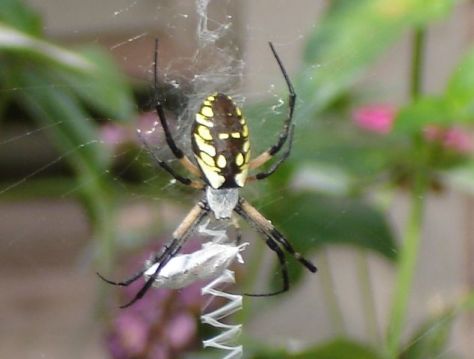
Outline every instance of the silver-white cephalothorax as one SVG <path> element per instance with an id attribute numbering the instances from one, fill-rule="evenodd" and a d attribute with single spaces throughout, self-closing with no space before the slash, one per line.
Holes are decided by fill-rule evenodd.
<path id="1" fill-rule="evenodd" d="M 208 185 L 206 192 L 207 201 L 210 208 L 214 214 L 217 219 L 226 219 L 230 218 L 232 213 L 238 202 L 239 196 L 238 192 L 238 188 L 219 189 L 215 189 Z"/>

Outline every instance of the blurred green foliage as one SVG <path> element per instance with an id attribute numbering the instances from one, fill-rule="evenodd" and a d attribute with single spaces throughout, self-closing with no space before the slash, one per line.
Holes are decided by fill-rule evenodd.
<path id="1" fill-rule="evenodd" d="M 303 352 L 297 353 L 292 353 L 282 349 L 280 352 L 270 351 L 267 353 L 260 353 L 252 357 L 252 359 L 330 359 L 381 359 L 382 357 L 374 350 L 364 345 L 351 341 L 343 339 L 336 339 L 313 348 L 309 348 Z"/>
<path id="2" fill-rule="evenodd" d="M 13 0 L 3 1 L 0 7 L 0 82 L 4 90 L 0 102 L 0 110 L 4 110 L 10 103 L 15 103 L 37 122 L 38 127 L 49 126 L 48 134 L 58 150 L 74 171 L 81 197 L 95 229 L 95 236 L 98 240 L 101 262 L 108 266 L 113 249 L 114 230 L 115 226 L 113 198 L 109 195 L 110 181 L 104 174 L 110 164 L 110 155 L 99 139 L 98 132 L 98 124 L 91 119 L 95 116 L 109 117 L 117 121 L 130 121 L 133 117 L 133 101 L 129 85 L 108 54 L 99 48 L 87 48 L 71 51 L 55 45 L 45 40 L 42 34 L 42 26 L 40 17 L 19 1 Z"/>

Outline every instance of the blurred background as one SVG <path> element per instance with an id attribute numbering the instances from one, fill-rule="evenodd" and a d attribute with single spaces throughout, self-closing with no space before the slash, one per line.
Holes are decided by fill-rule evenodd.
<path id="1" fill-rule="evenodd" d="M 474 226 L 474 160 L 474 1 L 377 0 L 289 1 L 124 0 L 100 1 L 3 0 L 0 4 L 0 307 L 0 357 L 5 358 L 210 358 L 223 356 L 200 349 L 200 340 L 213 332 L 197 323 L 203 302 L 197 284 L 180 291 L 153 290 L 140 304 L 125 310 L 117 309 L 139 289 L 107 286 L 96 277 L 96 270 L 113 279 L 124 278 L 141 269 L 146 258 L 166 240 L 200 195 L 177 184 L 153 164 L 136 137 L 136 129 L 151 130 L 156 119 L 154 104 L 158 95 L 153 87 L 154 38 L 160 38 L 158 93 L 164 98 L 167 115 L 180 145 L 189 151 L 189 127 L 198 103 L 211 92 L 223 91 L 234 97 L 248 119 L 254 156 L 275 142 L 288 107 L 286 86 L 267 44 L 274 43 L 298 93 L 295 116 L 296 130 L 291 158 L 271 177 L 242 191 L 319 269 L 316 275 L 308 273 L 290 259 L 292 286 L 290 292 L 274 298 L 245 298 L 243 311 L 232 320 L 244 323 L 242 341 L 248 358 L 471 358 L 474 352 Z M 280 282 L 275 260 L 248 225 L 243 224 L 244 239 L 252 242 L 244 266 L 239 267 L 236 291 L 262 292 Z M 147 137 L 160 156 L 179 166 L 165 146 L 160 127 Z M 199 236 L 193 236 L 188 250 L 199 248 Z"/>

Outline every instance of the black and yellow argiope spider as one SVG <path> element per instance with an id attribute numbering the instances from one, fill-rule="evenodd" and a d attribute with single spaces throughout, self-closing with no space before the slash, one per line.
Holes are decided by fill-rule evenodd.
<path id="1" fill-rule="evenodd" d="M 215 93 L 207 97 L 202 103 L 193 123 L 191 139 L 193 153 L 197 162 L 197 166 L 188 158 L 175 142 L 168 126 L 161 101 L 157 101 L 156 111 L 165 135 L 166 141 L 173 154 L 189 172 L 200 179 L 194 180 L 180 175 L 171 167 L 157 156 L 138 130 L 138 135 L 156 163 L 182 184 L 205 191 L 203 197 L 191 210 L 174 232 L 173 237 L 153 258 L 148 267 L 157 264 L 157 268 L 131 301 L 121 308 L 128 307 L 144 296 L 153 283 L 162 268 L 179 252 L 187 238 L 204 217 L 211 212 L 217 220 L 226 220 L 233 219 L 232 224 L 239 230 L 233 214 L 237 213 L 265 237 L 267 246 L 278 255 L 284 285 L 281 290 L 267 294 L 245 294 L 251 296 L 268 296 L 278 294 L 289 290 L 289 280 L 284 250 L 293 256 L 312 273 L 316 272 L 317 268 L 294 249 L 285 237 L 261 214 L 239 194 L 239 189 L 249 182 L 264 179 L 274 173 L 290 154 L 294 129 L 292 121 L 295 104 L 296 94 L 284 67 L 271 41 L 269 45 L 286 82 L 289 93 L 289 112 L 276 144 L 252 160 L 250 158 L 249 130 L 241 111 L 229 97 L 221 93 Z M 247 170 L 259 168 L 281 150 L 287 139 L 288 143 L 286 151 L 268 170 L 249 176 Z M 144 275 L 146 268 L 125 281 L 119 282 L 111 281 L 99 275 L 107 283 L 126 287 Z M 154 83 L 157 90 L 157 67 L 158 41 L 155 42 Z"/>

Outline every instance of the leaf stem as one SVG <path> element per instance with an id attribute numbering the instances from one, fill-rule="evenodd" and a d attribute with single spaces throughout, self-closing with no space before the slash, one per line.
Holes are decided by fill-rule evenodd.
<path id="1" fill-rule="evenodd" d="M 416 174 L 415 183 L 411 197 L 411 209 L 404 235 L 403 244 L 400 252 L 397 277 L 395 286 L 387 336 L 387 351 L 390 358 L 396 358 L 401 338 L 403 328 L 407 312 L 408 302 L 414 275 L 419 246 L 421 241 L 421 233 L 425 200 L 424 198 L 426 186 L 424 174 L 420 171 Z"/>
<path id="2" fill-rule="evenodd" d="M 423 58 L 424 46 L 426 38 L 426 34 L 425 29 L 420 27 L 415 29 L 413 36 L 412 53 L 411 73 L 410 90 L 410 96 L 411 100 L 415 100 L 418 97 L 422 90 L 423 66 Z"/>
<path id="3" fill-rule="evenodd" d="M 428 179 L 427 172 L 424 166 L 424 158 L 426 154 L 423 147 L 420 134 L 415 134 L 413 140 L 415 168 L 414 172 L 414 180 L 411 191 L 411 205 L 410 214 L 406 226 L 398 261 L 398 268 L 387 334 L 386 351 L 389 357 L 395 359 L 398 355 L 403 330 L 407 313 L 408 303 L 415 271 L 419 248 L 421 240 L 424 209 L 425 203 L 425 195 L 427 188 Z M 414 101 L 420 95 L 422 85 L 423 53 L 426 36 L 424 28 L 416 28 L 413 35 L 412 62 L 410 89 L 411 100 Z"/>

